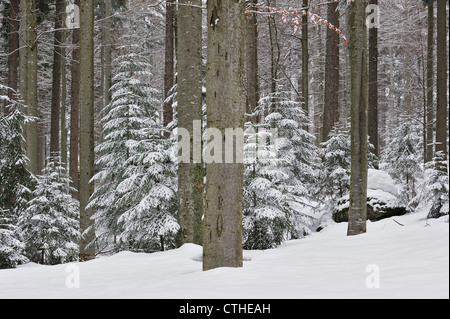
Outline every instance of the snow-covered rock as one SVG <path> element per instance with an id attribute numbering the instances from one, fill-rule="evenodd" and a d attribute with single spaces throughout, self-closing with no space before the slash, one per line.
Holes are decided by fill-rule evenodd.
<path id="1" fill-rule="evenodd" d="M 367 219 L 373 221 L 377 221 L 388 217 L 404 215 L 407 211 L 405 207 L 399 205 L 398 197 L 398 188 L 393 179 L 384 171 L 373 169 L 369 169 L 368 173 L 367 206 Z M 333 215 L 333 219 L 337 222 L 344 222 L 348 221 L 349 199 L 349 195 L 346 195 L 338 201 L 338 205 Z"/>

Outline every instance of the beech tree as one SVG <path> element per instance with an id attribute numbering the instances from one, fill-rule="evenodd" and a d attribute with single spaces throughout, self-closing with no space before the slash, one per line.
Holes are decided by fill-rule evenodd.
<path id="1" fill-rule="evenodd" d="M 207 17 L 208 29 L 206 82 L 207 116 L 207 129 L 215 128 L 220 131 L 223 137 L 226 128 L 244 130 L 245 112 L 245 107 L 242 90 L 243 81 L 242 76 L 243 66 L 244 24 L 245 2 L 228 0 L 223 1 L 213 0 L 207 2 Z M 218 267 L 242 267 L 243 263 L 242 240 L 242 211 L 243 189 L 243 163 L 237 162 L 237 152 L 243 152 L 234 148 L 233 163 L 225 163 L 225 152 L 222 152 L 221 163 L 206 163 L 206 188 L 203 245 L 203 269 L 207 270 Z M 207 147 L 207 152 L 213 151 Z M 236 140 L 236 146 L 240 145 Z"/>
<path id="2" fill-rule="evenodd" d="M 351 1 L 348 10 L 350 24 L 349 29 L 349 44 L 351 68 L 351 164 L 350 187 L 350 201 L 348 228 L 347 235 L 356 235 L 366 232 L 367 204 L 368 145 L 367 141 L 368 129 L 368 89 L 367 42 L 365 14 L 365 1 Z"/>
<path id="3" fill-rule="evenodd" d="M 194 155 L 194 134 L 202 134 L 194 131 L 194 121 L 202 121 L 202 10 L 196 6 L 201 6 L 201 0 L 191 1 L 180 0 L 177 13 L 178 37 L 177 57 L 178 83 L 178 127 L 188 130 L 190 138 L 189 163 L 180 162 L 178 166 L 178 219 L 181 227 L 180 244 L 188 243 L 202 244 L 203 226 L 202 220 L 203 212 L 203 163 L 201 154 Z M 201 139 L 195 141 L 201 144 Z"/>

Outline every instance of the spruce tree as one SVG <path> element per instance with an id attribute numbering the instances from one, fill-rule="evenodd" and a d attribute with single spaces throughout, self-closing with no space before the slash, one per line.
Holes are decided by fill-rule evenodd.
<path id="1" fill-rule="evenodd" d="M 77 200 L 73 199 L 70 193 L 73 189 L 69 186 L 70 178 L 64 167 L 59 156 L 47 158 L 47 164 L 42 175 L 37 176 L 37 184 L 36 189 L 32 192 L 33 197 L 29 202 L 27 207 L 18 219 L 18 222 L 25 245 L 25 252 L 27 257 L 33 262 L 52 265 L 56 264 L 69 262 L 78 260 L 80 234 L 79 227 L 79 204 Z"/>
<path id="2" fill-rule="evenodd" d="M 20 235 L 20 231 L 17 227 L 17 220 L 27 206 L 31 195 L 31 191 L 35 184 L 35 177 L 27 170 L 27 159 L 23 145 L 24 140 L 23 135 L 23 127 L 24 123 L 34 120 L 26 115 L 22 110 L 24 106 L 12 100 L 6 95 L 0 94 L 0 102 L 6 104 L 6 110 L 5 115 L 0 114 L 0 268 L 13 268 L 18 264 L 28 260 L 23 254 L 24 244 Z M 0 85 L 0 89 L 6 93 L 9 89 Z"/>
<path id="3" fill-rule="evenodd" d="M 317 149 L 314 144 L 314 137 L 303 128 L 308 121 L 303 110 L 298 102 L 290 100 L 286 92 L 277 92 L 262 98 L 252 118 L 264 118 L 263 123 L 257 124 L 247 123 L 245 151 L 244 192 L 244 247 L 248 249 L 265 249 L 275 247 L 287 239 L 300 238 L 310 233 L 311 226 L 315 223 L 315 219 L 304 211 L 314 202 L 314 195 L 311 191 L 317 169 L 314 160 L 317 155 Z"/>
<path id="4" fill-rule="evenodd" d="M 382 156 L 382 168 L 387 171 L 396 182 L 402 186 L 401 194 L 400 194 L 403 204 L 406 205 L 417 195 L 417 183 L 418 179 L 422 174 L 422 170 L 421 165 L 423 153 L 421 131 L 421 126 L 414 124 L 413 120 L 404 119 L 398 128 L 394 131 L 392 139 L 384 150 Z"/>
<path id="5" fill-rule="evenodd" d="M 132 36 L 127 38 L 131 44 L 117 48 L 122 53 L 114 62 L 117 66 L 117 73 L 113 79 L 111 103 L 102 110 L 102 116 L 104 141 L 96 147 L 96 152 L 100 155 L 96 162 L 98 172 L 93 179 L 96 183 L 97 188 L 88 207 L 96 208 L 95 221 L 101 232 L 97 240 L 106 239 L 111 236 L 119 237 L 117 249 L 124 249 L 152 251 L 160 248 L 166 236 L 168 242 L 172 243 L 172 233 L 178 230 L 175 218 L 176 206 L 173 202 L 176 198 L 175 169 L 170 153 L 170 140 L 164 136 L 165 129 L 159 119 L 158 109 L 159 101 L 152 97 L 159 92 L 149 84 L 150 73 L 148 72 L 149 66 L 143 59 L 139 46 L 134 44 Z"/>

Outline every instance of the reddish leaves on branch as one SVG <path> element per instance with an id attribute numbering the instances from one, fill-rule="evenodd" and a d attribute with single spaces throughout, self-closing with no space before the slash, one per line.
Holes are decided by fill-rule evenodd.
<path id="1" fill-rule="evenodd" d="M 276 14 L 281 15 L 282 23 L 286 25 L 286 24 L 290 23 L 294 25 L 294 33 L 297 33 L 300 29 L 301 24 L 303 16 L 307 16 L 314 25 L 324 25 L 330 29 L 336 32 L 341 38 L 344 44 L 348 46 L 348 41 L 342 33 L 341 29 L 328 22 L 327 20 L 314 13 L 303 9 L 281 8 L 275 8 L 260 4 L 257 4 L 253 6 L 257 9 L 258 7 L 265 11 L 263 12 Z M 248 9 L 247 8 L 246 13 L 248 13 L 252 10 Z M 263 13 L 262 11 L 258 13 Z"/>

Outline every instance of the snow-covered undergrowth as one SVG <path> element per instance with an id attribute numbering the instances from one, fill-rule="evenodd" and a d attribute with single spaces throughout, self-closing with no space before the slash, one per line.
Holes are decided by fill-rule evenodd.
<path id="1" fill-rule="evenodd" d="M 368 221 L 368 233 L 358 236 L 346 237 L 347 223 L 331 223 L 321 231 L 303 239 L 290 241 L 274 249 L 262 251 L 244 251 L 244 268 L 220 268 L 203 273 L 201 261 L 202 251 L 200 246 L 189 244 L 178 249 L 151 254 L 124 252 L 108 257 L 101 257 L 89 262 L 64 264 L 55 266 L 43 266 L 31 263 L 21 266 L 16 269 L 0 270 L 0 298 L 204 298 L 370 298 L 449 298 L 449 229 L 448 216 L 435 220 L 425 220 L 426 214 L 417 213 L 382 220 L 374 223 Z"/>

